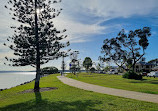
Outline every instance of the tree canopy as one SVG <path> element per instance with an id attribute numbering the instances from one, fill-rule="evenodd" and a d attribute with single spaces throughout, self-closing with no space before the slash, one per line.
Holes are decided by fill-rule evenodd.
<path id="1" fill-rule="evenodd" d="M 126 31 L 123 29 L 119 32 L 117 37 L 109 39 L 105 39 L 102 48 L 102 53 L 106 55 L 102 56 L 104 57 L 100 57 L 101 60 L 105 62 L 113 61 L 117 65 L 122 68 L 126 70 L 133 68 L 133 71 L 136 63 L 145 55 L 145 51 L 147 48 L 149 44 L 148 37 L 152 36 L 151 35 L 150 29 L 149 27 L 145 27 L 142 29 L 138 29 L 134 31 L 130 30 L 128 34 L 124 32 Z M 131 66 L 125 68 L 124 65 L 126 65 Z"/>
<path id="2" fill-rule="evenodd" d="M 83 66 L 87 71 L 91 68 L 89 67 L 92 67 L 93 64 L 91 58 L 90 57 L 86 57 L 83 62 Z"/>
<path id="3" fill-rule="evenodd" d="M 25 66 L 30 65 L 36 67 L 36 57 L 37 51 L 35 50 L 37 47 L 37 42 L 35 36 L 35 19 L 34 15 L 36 11 L 34 7 L 35 3 L 33 0 L 9 0 L 8 5 L 9 6 L 4 6 L 12 12 L 9 13 L 13 16 L 12 19 L 19 22 L 22 25 L 16 26 L 11 26 L 11 27 L 14 31 L 14 35 L 10 36 L 7 40 L 11 42 L 13 44 L 9 45 L 11 44 L 8 45 L 10 49 L 14 51 L 14 55 L 18 56 L 17 57 L 16 59 L 9 59 L 6 57 L 7 60 L 13 62 L 11 63 L 14 63 L 9 65 L 16 66 Z M 41 10 L 38 14 L 38 28 L 39 44 L 40 60 L 40 64 L 44 64 L 48 62 L 51 60 L 56 59 L 61 56 L 61 54 L 60 49 L 65 47 L 69 45 L 69 41 L 65 44 L 61 41 L 68 36 L 65 36 L 60 34 L 66 31 L 65 29 L 61 31 L 57 30 L 54 25 L 52 19 L 59 15 L 62 9 L 58 10 L 55 9 L 50 7 L 51 2 L 52 1 L 48 0 L 48 2 L 45 0 L 37 0 L 37 8 L 38 10 L 42 9 Z"/>
<path id="4" fill-rule="evenodd" d="M 53 74 L 58 73 L 58 69 L 55 67 L 45 67 L 42 69 L 42 73 L 45 74 Z"/>

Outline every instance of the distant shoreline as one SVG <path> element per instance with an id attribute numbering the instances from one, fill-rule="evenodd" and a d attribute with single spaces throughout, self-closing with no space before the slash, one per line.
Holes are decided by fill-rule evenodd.
<path id="1" fill-rule="evenodd" d="M 35 71 L 0 71 L 0 73 L 6 73 L 19 72 L 37 72 Z"/>
<path id="2" fill-rule="evenodd" d="M 37 72 L 35 71 L 0 71 L 0 73 L 7 73 L 20 72 Z M 70 70 L 66 70 L 63 72 L 72 72 Z M 85 70 L 81 70 L 81 72 L 87 72 Z M 62 70 L 58 70 L 58 72 L 62 72 Z"/>

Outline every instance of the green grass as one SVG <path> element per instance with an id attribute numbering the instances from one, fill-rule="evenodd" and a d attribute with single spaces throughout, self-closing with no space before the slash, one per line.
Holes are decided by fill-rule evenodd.
<path id="1" fill-rule="evenodd" d="M 33 88 L 34 84 L 34 82 L 25 85 L 19 86 L 0 92 L 0 111 L 157 111 L 158 109 L 158 104 L 140 101 L 129 99 L 118 97 L 102 94 L 92 92 L 79 89 L 72 87 L 71 87 L 60 82 L 56 77 L 58 75 L 51 75 L 41 79 L 40 87 L 58 87 L 58 89 L 56 90 L 49 91 L 38 93 L 28 93 L 24 94 L 20 93 L 22 91 Z"/>
<path id="2" fill-rule="evenodd" d="M 85 82 L 98 85 L 108 87 L 120 89 L 135 91 L 140 92 L 154 94 L 158 94 L 158 78 L 150 78 L 144 77 L 143 80 L 135 80 L 122 78 L 122 76 L 120 75 L 116 75 L 100 74 L 92 74 L 90 75 L 86 73 L 83 73 L 79 74 L 78 78 L 75 77 L 70 74 L 69 73 L 68 77 L 79 80 Z"/>

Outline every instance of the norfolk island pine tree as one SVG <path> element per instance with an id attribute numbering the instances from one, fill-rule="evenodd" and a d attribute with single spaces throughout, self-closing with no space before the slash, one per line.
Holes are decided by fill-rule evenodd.
<path id="1" fill-rule="evenodd" d="M 57 59 L 62 56 L 62 52 L 59 50 L 67 46 L 69 46 L 69 42 L 63 43 L 62 40 L 68 36 L 66 35 L 62 35 L 62 33 L 66 31 L 65 29 L 61 31 L 57 30 L 54 26 L 52 19 L 58 16 L 59 16 L 60 13 L 62 9 L 58 10 L 54 9 L 49 6 L 53 3 L 59 3 L 56 1 L 51 2 L 50 0 L 9 0 L 8 5 L 4 7 L 10 10 L 10 14 L 13 16 L 12 19 L 19 22 L 21 24 L 18 26 L 11 26 L 11 27 L 14 31 L 14 35 L 10 37 L 7 40 L 12 43 L 8 45 L 5 43 L 3 44 L 7 46 L 12 50 L 14 51 L 14 55 L 18 56 L 16 57 L 18 58 L 11 58 L 5 57 L 7 61 L 8 61 L 12 62 L 7 65 L 12 66 L 26 66 L 30 65 L 36 68 L 36 76 L 35 80 L 34 91 L 39 91 L 40 71 L 40 66 L 43 64 L 47 63 L 51 60 Z M 40 10 L 41 8 L 41 12 L 39 14 L 37 10 Z"/>

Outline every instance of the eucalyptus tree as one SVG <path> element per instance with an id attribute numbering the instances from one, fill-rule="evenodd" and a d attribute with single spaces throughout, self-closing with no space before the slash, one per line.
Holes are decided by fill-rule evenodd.
<path id="1" fill-rule="evenodd" d="M 105 39 L 102 48 L 102 54 L 103 52 L 104 56 L 99 58 L 105 62 L 110 61 L 112 61 L 121 68 L 125 69 L 126 70 L 132 69 L 134 72 L 135 68 L 135 64 L 145 55 L 145 51 L 147 48 L 149 44 L 148 37 L 152 36 L 151 35 L 150 29 L 149 27 L 145 27 L 142 29 L 138 29 L 134 31 L 130 30 L 128 34 L 126 33 L 125 33 L 124 29 L 121 31 L 119 33 L 117 37 L 109 39 Z M 126 65 L 129 67 L 124 67 L 124 65 Z"/>
<path id="2" fill-rule="evenodd" d="M 18 56 L 15 58 L 11 58 L 5 57 L 5 58 L 12 63 L 8 65 L 15 66 L 26 66 L 30 65 L 36 68 L 36 74 L 34 90 L 37 91 L 39 90 L 40 72 L 40 66 L 43 64 L 47 63 L 51 60 L 57 59 L 62 56 L 62 52 L 59 50 L 69 45 L 69 41 L 64 43 L 62 40 L 68 36 L 63 34 L 66 30 L 67 29 L 61 30 L 57 30 L 54 25 L 53 20 L 55 17 L 59 16 L 60 13 L 62 9 L 56 9 L 51 7 L 51 4 L 53 4 L 61 2 L 62 1 L 55 1 L 51 2 L 51 0 L 9 0 L 7 6 L 5 6 L 6 8 L 10 10 L 10 14 L 13 16 L 12 19 L 19 22 L 19 25 L 13 26 L 10 27 L 14 30 L 14 34 L 7 39 L 10 43 L 8 45 L 4 44 L 14 51 L 14 55 Z"/>

